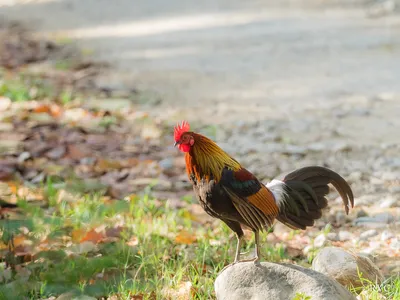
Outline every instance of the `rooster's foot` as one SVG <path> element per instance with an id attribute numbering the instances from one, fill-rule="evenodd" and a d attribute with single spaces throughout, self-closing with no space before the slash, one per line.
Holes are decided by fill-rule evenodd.
<path id="1" fill-rule="evenodd" d="M 233 263 L 232 263 L 224 267 L 220 272 L 221 273 L 226 269 L 238 263 L 249 262 L 254 262 L 255 265 L 259 265 L 260 261 L 260 259 L 258 256 L 251 259 L 241 260 L 234 261 Z"/>

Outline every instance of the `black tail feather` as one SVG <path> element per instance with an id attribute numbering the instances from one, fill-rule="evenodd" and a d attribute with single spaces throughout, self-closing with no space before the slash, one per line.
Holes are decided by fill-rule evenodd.
<path id="1" fill-rule="evenodd" d="M 354 198 L 353 193 L 348 183 L 340 175 L 329 169 L 316 166 L 312 167 L 307 167 L 296 170 L 290 173 L 284 177 L 283 181 L 274 181 L 268 184 L 268 188 L 274 193 L 281 214 L 276 219 L 294 229 L 304 229 L 308 226 L 312 226 L 315 220 L 319 219 L 322 215 L 322 211 L 328 204 L 325 197 L 329 192 L 329 188 L 328 184 L 332 184 L 338 191 L 344 203 L 346 214 L 349 212 L 349 208 L 354 206 Z"/>

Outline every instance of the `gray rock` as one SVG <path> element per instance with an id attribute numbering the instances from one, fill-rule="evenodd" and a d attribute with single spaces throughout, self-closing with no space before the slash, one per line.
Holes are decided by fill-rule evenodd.
<path id="1" fill-rule="evenodd" d="M 369 215 L 362 209 L 358 211 L 357 214 L 357 218 L 361 217 L 365 217 Z"/>
<path id="2" fill-rule="evenodd" d="M 394 220 L 394 216 L 388 212 L 384 212 L 375 215 L 371 217 L 360 217 L 354 220 L 353 224 L 357 226 L 361 226 L 375 228 L 385 227 L 388 224 L 393 222 Z"/>
<path id="3" fill-rule="evenodd" d="M 391 223 L 395 220 L 394 216 L 390 213 L 388 212 L 385 212 L 381 213 L 374 215 L 374 217 L 378 222 L 387 223 L 387 224 Z"/>
<path id="4" fill-rule="evenodd" d="M 346 222 L 346 216 L 343 212 L 339 211 L 336 215 L 335 218 L 336 224 L 337 226 L 341 226 L 345 224 Z"/>
<path id="5" fill-rule="evenodd" d="M 312 265 L 312 269 L 322 273 L 334 279 L 343 285 L 348 287 L 352 286 L 357 288 L 362 286 L 359 276 L 360 272 L 364 278 L 374 282 L 378 281 L 380 283 L 383 279 L 383 277 L 377 266 L 368 258 L 364 256 L 360 256 L 354 253 L 349 252 L 341 248 L 335 247 L 326 247 L 320 251 L 314 259 Z"/>
<path id="6" fill-rule="evenodd" d="M 369 230 L 368 230 L 361 233 L 359 239 L 362 240 L 368 240 L 368 239 L 377 235 L 378 235 L 378 234 L 377 230 L 373 229 Z"/>
<path id="7" fill-rule="evenodd" d="M 338 241 L 339 239 L 339 238 L 338 234 L 337 234 L 333 232 L 329 232 L 326 237 L 327 237 L 328 240 L 333 241 Z"/>
<path id="8" fill-rule="evenodd" d="M 327 240 L 325 235 L 323 234 L 319 234 L 314 240 L 313 245 L 314 247 L 319 248 L 323 247 L 326 244 Z"/>
<path id="9" fill-rule="evenodd" d="M 394 235 L 391 231 L 387 230 L 386 230 L 382 232 L 381 236 L 381 240 L 384 241 L 388 240 L 394 237 Z"/>
<path id="10" fill-rule="evenodd" d="M 364 205 L 368 206 L 374 204 L 379 200 L 380 196 L 381 195 L 372 195 L 366 194 L 368 195 L 362 195 L 362 196 L 355 199 L 355 204 L 356 202 L 358 206 L 362 206 Z"/>
<path id="11" fill-rule="evenodd" d="M 174 162 L 172 158 L 164 158 L 166 159 L 162 159 L 159 163 L 159 165 L 162 169 L 167 170 L 172 169 L 174 165 Z"/>
<path id="12" fill-rule="evenodd" d="M 379 205 L 380 208 L 390 208 L 396 206 L 400 204 L 400 201 L 393 196 L 389 195 L 384 199 L 383 200 Z"/>
<path id="13" fill-rule="evenodd" d="M 386 172 L 382 173 L 381 177 L 382 177 L 383 180 L 388 181 L 395 181 L 399 179 L 400 177 L 400 171 L 393 171 L 391 172 Z"/>
<path id="14" fill-rule="evenodd" d="M 354 236 L 351 232 L 347 231 L 340 231 L 338 235 L 339 241 L 346 241 L 351 240 L 355 237 Z"/>
<path id="15" fill-rule="evenodd" d="M 260 299 L 267 300 L 282 300 L 293 299 L 297 293 L 303 293 L 304 295 L 311 296 L 313 300 L 352 300 L 356 299 L 353 295 L 338 283 L 330 278 L 318 272 L 295 265 L 285 264 L 279 264 L 264 262 L 256 265 L 252 262 L 245 262 L 233 265 L 224 270 L 217 278 L 215 282 L 215 290 L 217 299 L 222 300 L 256 300 Z"/>
<path id="16" fill-rule="evenodd" d="M 390 245 L 390 248 L 394 250 L 400 250 L 400 239 L 399 241 L 396 237 L 395 239 L 393 239 Z"/>

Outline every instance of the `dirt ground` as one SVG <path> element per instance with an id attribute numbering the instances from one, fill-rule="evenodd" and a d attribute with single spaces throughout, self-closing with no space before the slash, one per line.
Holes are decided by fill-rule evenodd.
<path id="1" fill-rule="evenodd" d="M 203 130 L 205 124 L 211 125 L 207 133 L 247 168 L 266 180 L 297 167 L 314 164 L 329 166 L 349 180 L 356 195 L 356 209 L 344 222 L 341 203 L 333 202 L 328 216 L 332 224 L 336 224 L 334 240 L 347 243 L 345 247 L 361 249 L 367 254 L 379 256 L 380 266 L 386 266 L 385 274 L 393 274 L 400 270 L 398 258 L 400 251 L 400 182 L 400 15 L 389 10 L 378 17 L 369 14 L 372 6 L 365 1 L 285 1 L 277 5 L 274 1 L 236 0 L 202 1 L 118 0 L 112 2 L 104 0 L 12 1 L 0 0 L 0 15 L 8 19 L 22 21 L 39 34 L 60 41 L 70 40 L 96 60 L 109 62 L 113 70 L 98 79 L 99 85 L 114 88 L 133 88 L 140 91 L 141 98 L 139 110 L 148 111 L 158 121 L 175 121 L 186 118 Z M 172 166 L 177 152 L 163 144 L 168 153 L 160 157 L 160 165 Z M 361 239 L 360 233 L 369 229 L 377 231 L 375 236 Z M 351 238 L 339 238 L 348 234 L 347 230 L 351 231 Z"/>
<path id="2" fill-rule="evenodd" d="M 338 131 L 346 142 L 364 145 L 399 142 L 400 120 L 400 15 L 391 12 L 372 18 L 368 13 L 370 7 L 363 1 L 287 1 L 278 4 L 273 1 L 238 1 L 234 0 L 206 1 L 140 1 L 120 0 L 115 2 L 90 0 L 80 1 L 67 0 L 53 1 L 8 1 L 0 1 L 0 16 L 26 22 L 41 34 L 60 39 L 67 38 L 77 42 L 79 46 L 92 51 L 95 59 L 110 62 L 116 71 L 102 79 L 109 85 L 125 85 L 145 91 L 145 102 L 152 103 L 151 112 L 162 119 L 179 119 L 183 117 L 211 124 L 221 124 L 229 126 L 233 123 L 273 120 L 280 120 L 295 128 L 304 123 L 317 121 L 310 129 L 312 134 L 321 131 L 319 122 L 328 123 Z M 299 144 L 303 138 L 289 130 L 287 134 Z"/>

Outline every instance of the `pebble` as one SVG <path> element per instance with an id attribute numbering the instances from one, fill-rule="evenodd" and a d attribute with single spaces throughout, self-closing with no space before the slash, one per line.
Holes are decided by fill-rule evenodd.
<path id="1" fill-rule="evenodd" d="M 360 234 L 359 240 L 368 240 L 368 239 L 377 235 L 378 235 L 378 234 L 377 230 L 373 229 L 365 231 Z"/>
<path id="2" fill-rule="evenodd" d="M 381 176 L 383 180 L 388 181 L 395 181 L 399 179 L 400 177 L 400 171 L 393 171 L 391 172 L 384 172 Z"/>
<path id="3" fill-rule="evenodd" d="M 336 224 L 337 226 L 341 226 L 345 224 L 346 222 L 346 216 L 343 212 L 339 211 L 336 215 Z"/>
<path id="4" fill-rule="evenodd" d="M 329 232 L 326 237 L 327 237 L 328 240 L 333 241 L 338 241 L 339 239 L 338 234 L 337 234 L 333 232 Z"/>
<path id="5" fill-rule="evenodd" d="M 388 224 L 393 222 L 394 221 L 394 217 L 388 212 L 383 212 L 371 217 L 358 217 L 358 218 L 354 220 L 353 224 L 356 226 L 361 226 L 373 228 L 378 228 L 385 227 L 387 223 Z"/>
<path id="6" fill-rule="evenodd" d="M 362 287 L 363 283 L 359 280 L 359 274 L 362 273 L 364 278 L 370 281 L 380 283 L 383 279 L 383 277 L 377 266 L 369 259 L 363 256 L 345 250 L 337 247 L 327 247 L 318 252 L 312 263 L 312 269 L 329 276 L 345 286 Z"/>
<path id="7" fill-rule="evenodd" d="M 19 155 L 17 161 L 18 159 L 18 163 L 22 164 L 24 161 L 30 158 L 31 158 L 31 154 L 30 153 L 25 151 L 26 152 L 23 152 Z"/>
<path id="8" fill-rule="evenodd" d="M 351 232 L 347 231 L 340 231 L 338 235 L 339 239 L 339 241 L 347 241 L 353 239 L 353 234 Z"/>
<path id="9" fill-rule="evenodd" d="M 85 165 L 94 165 L 96 162 L 96 158 L 92 157 L 82 157 L 84 158 L 80 159 L 80 164 Z"/>
<path id="10" fill-rule="evenodd" d="M 399 193 L 400 193 L 400 186 L 392 186 L 388 188 L 389 192 L 394 194 Z"/>
<path id="11" fill-rule="evenodd" d="M 314 240 L 314 244 L 313 242 L 314 247 L 320 248 L 324 246 L 327 240 L 326 236 L 323 234 L 318 235 Z"/>
<path id="12" fill-rule="evenodd" d="M 362 209 L 358 211 L 357 214 L 357 218 L 362 217 L 368 216 L 369 215 L 365 212 L 366 211 Z"/>
<path id="13" fill-rule="evenodd" d="M 379 195 L 362 195 L 362 196 L 355 199 L 355 204 L 356 202 L 358 206 L 365 205 L 369 206 L 370 205 L 375 204 L 379 198 Z"/>
<path id="14" fill-rule="evenodd" d="M 304 247 L 303 251 L 304 255 L 306 255 L 314 248 L 310 245 L 306 245 L 308 246 Z"/>
<path id="15" fill-rule="evenodd" d="M 381 248 L 382 247 L 381 242 L 376 241 L 373 241 L 369 242 L 369 247 L 363 249 L 359 252 L 366 254 L 373 255 L 377 249 Z"/>
<path id="16" fill-rule="evenodd" d="M 173 159 L 169 158 L 164 158 L 166 159 L 162 159 L 159 163 L 159 165 L 162 169 L 166 170 L 171 169 L 174 167 L 174 163 Z"/>
<path id="17" fill-rule="evenodd" d="M 400 201 L 394 197 L 390 195 L 383 199 L 383 200 L 379 205 L 380 208 L 390 208 L 396 206 Z"/>
<path id="18" fill-rule="evenodd" d="M 390 248 L 394 250 L 400 250 L 400 241 L 396 238 L 394 239 L 393 239 L 390 245 Z"/>
<path id="19" fill-rule="evenodd" d="M 386 241 L 394 237 L 394 235 L 391 231 L 387 230 L 386 230 L 382 232 L 381 237 L 381 241 Z"/>
<path id="20" fill-rule="evenodd" d="M 374 217 L 378 222 L 387 223 L 387 224 L 393 222 L 394 220 L 394 216 L 388 212 L 385 212 L 377 214 Z"/>

